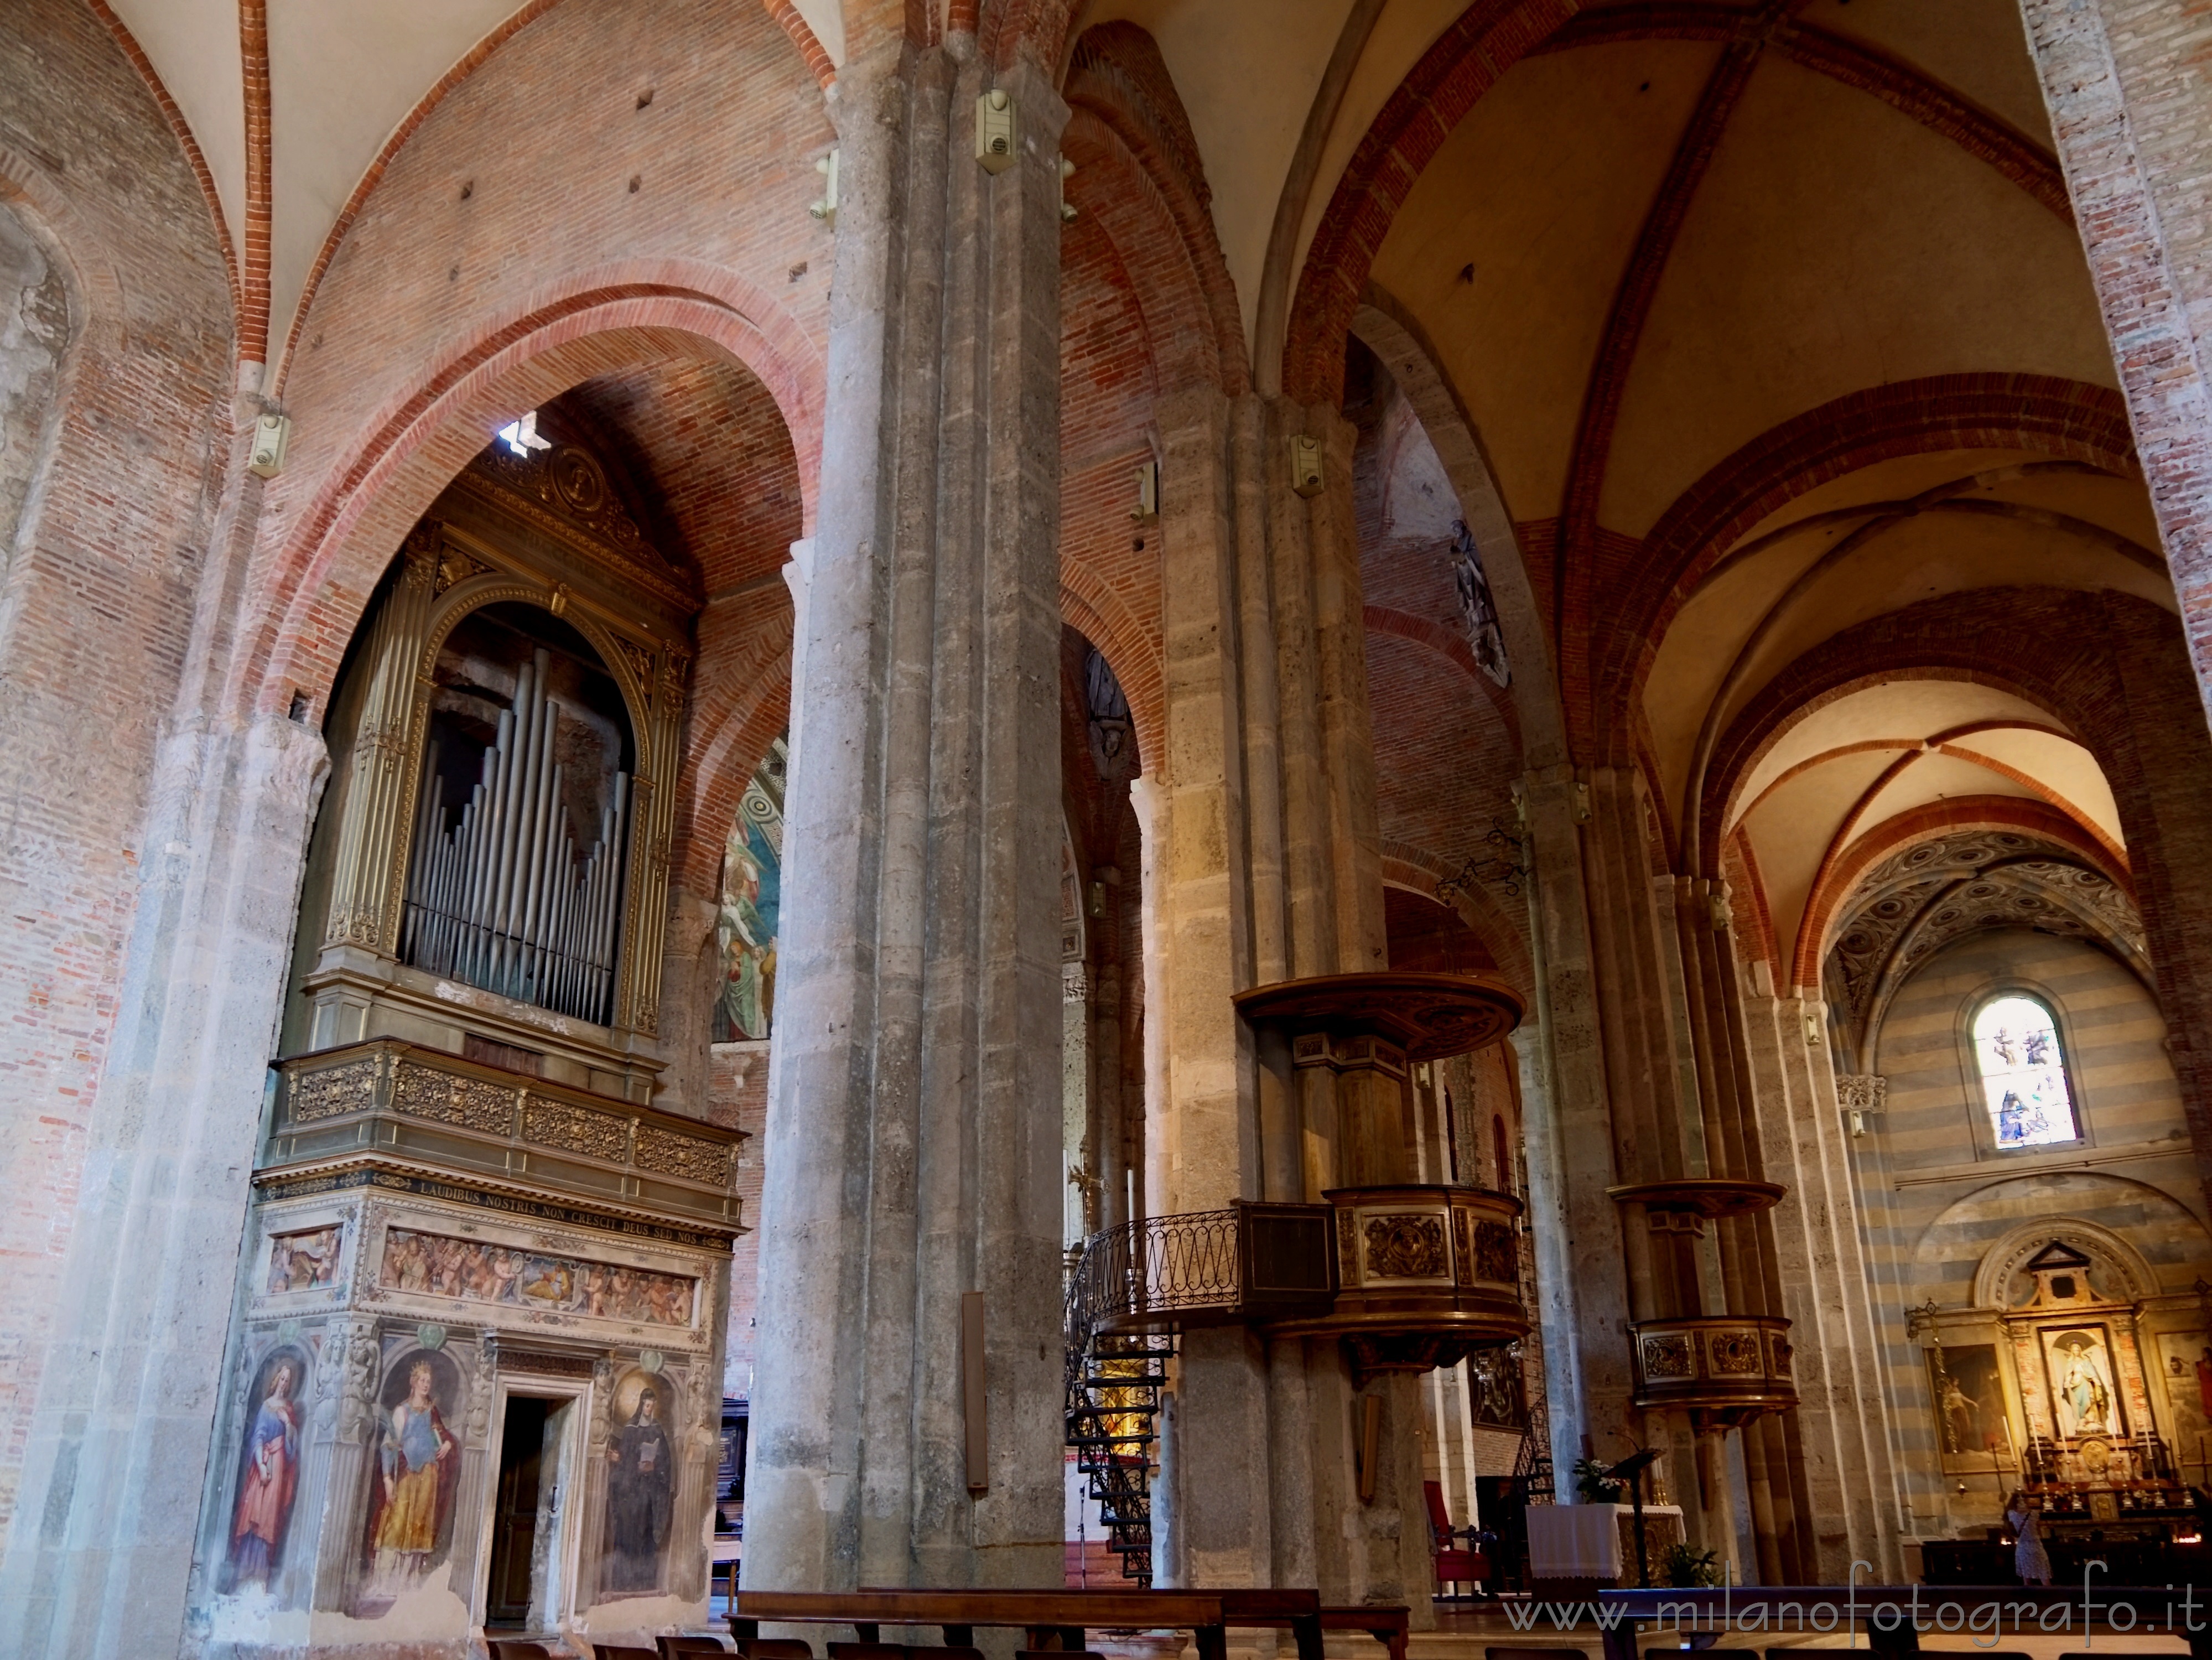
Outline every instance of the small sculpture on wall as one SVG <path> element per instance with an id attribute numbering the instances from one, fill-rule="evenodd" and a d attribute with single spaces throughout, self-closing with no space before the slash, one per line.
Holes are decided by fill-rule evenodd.
<path id="1" fill-rule="evenodd" d="M 674 1448 L 669 1432 L 665 1385 L 640 1371 L 626 1378 L 617 1396 L 617 1426 L 608 1443 L 609 1481 L 604 1588 L 610 1592 L 638 1593 L 659 1590 L 664 1553 L 670 1536 L 675 1487 Z"/>
<path id="2" fill-rule="evenodd" d="M 243 1449 L 243 1468 L 233 1523 L 229 1556 L 230 1589 L 241 1590 L 249 1585 L 266 1587 L 280 1563 L 296 1486 L 300 1445 L 297 1395 L 303 1362 L 296 1350 L 280 1349 L 264 1361 L 251 1396 L 255 1405 Z"/>
<path id="3" fill-rule="evenodd" d="M 364 1614 L 380 1614 L 401 1594 L 422 1584 L 446 1551 L 460 1462 L 459 1444 L 446 1425 L 445 1409 L 459 1397 L 458 1368 L 444 1355 L 418 1350 L 388 1376 L 371 1489 L 367 1537 L 374 1577 L 365 1599 Z"/>

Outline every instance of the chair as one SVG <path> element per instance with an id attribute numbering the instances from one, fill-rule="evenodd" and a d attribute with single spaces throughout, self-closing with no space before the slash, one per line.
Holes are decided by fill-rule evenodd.
<path id="1" fill-rule="evenodd" d="M 804 1639 L 739 1639 L 736 1644 L 736 1652 L 745 1660 L 815 1660 L 813 1651 Z"/>
<path id="2" fill-rule="evenodd" d="M 832 1641 L 826 1645 L 829 1660 L 907 1660 L 908 1651 L 904 1645 L 876 1642 L 842 1642 Z"/>
<path id="3" fill-rule="evenodd" d="M 1494 1645 L 1485 1648 L 1486 1660 L 1588 1660 L 1587 1651 L 1579 1648 L 1510 1646 Z"/>
<path id="4" fill-rule="evenodd" d="M 657 1639 L 659 1660 L 673 1660 L 676 1656 L 698 1654 L 726 1655 L 731 1651 L 720 1638 L 713 1635 L 661 1635 Z"/>
<path id="5" fill-rule="evenodd" d="M 1462 1530 L 1453 1529 L 1444 1502 L 1441 1483 L 1425 1481 L 1423 1485 L 1431 1531 L 1434 1568 L 1439 1585 L 1468 1584 L 1478 1587 L 1489 1578 L 1489 1564 L 1482 1554 L 1460 1547 L 1457 1542 Z"/>
<path id="6" fill-rule="evenodd" d="M 489 1644 L 495 1660 L 556 1660 L 552 1650 L 541 1642 L 527 1640 L 490 1639 Z"/>
<path id="7" fill-rule="evenodd" d="M 660 1660 L 655 1650 L 631 1645 L 593 1645 L 593 1660 Z"/>

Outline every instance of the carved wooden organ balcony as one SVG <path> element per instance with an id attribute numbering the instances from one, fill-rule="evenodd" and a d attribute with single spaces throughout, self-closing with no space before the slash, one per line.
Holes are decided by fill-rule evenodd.
<path id="1" fill-rule="evenodd" d="M 280 1061 L 282 1089 L 256 1177 L 260 1185 L 297 1192 L 301 1183 L 319 1179 L 335 1187 L 367 1183 L 404 1192 L 423 1182 L 448 1196 L 459 1188 L 544 1203 L 575 1205 L 657 1223 L 673 1222 L 726 1236 L 742 1231 L 735 1160 L 743 1133 L 400 1041 L 380 1038 Z"/>

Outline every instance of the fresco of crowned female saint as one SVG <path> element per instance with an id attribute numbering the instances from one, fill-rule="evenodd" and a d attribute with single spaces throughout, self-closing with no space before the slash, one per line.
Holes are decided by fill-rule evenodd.
<path id="1" fill-rule="evenodd" d="M 617 1397 L 617 1427 L 608 1446 L 609 1475 L 604 1589 L 611 1592 L 648 1592 L 659 1589 L 662 1561 L 672 1524 L 675 1479 L 673 1444 L 665 1425 L 660 1385 L 640 1377 L 634 1403 L 625 1415 L 620 1409 L 627 1388 Z"/>
<path id="2" fill-rule="evenodd" d="M 458 1443 L 447 1426 L 443 1406 L 458 1396 L 459 1371 L 447 1357 L 419 1350 L 390 1373 L 383 1395 L 387 1403 L 380 1419 L 380 1435 L 371 1481 L 367 1543 L 373 1576 L 365 1600 L 386 1604 L 420 1584 L 444 1554 L 450 1529 L 455 1486 L 461 1462 Z"/>
<path id="3" fill-rule="evenodd" d="M 299 1412 L 295 1398 L 304 1361 L 296 1351 L 285 1349 L 264 1359 L 251 1395 L 255 1407 L 243 1450 L 243 1468 L 232 1528 L 229 1589 L 266 1586 L 279 1565 L 296 1485 L 299 1455 Z"/>

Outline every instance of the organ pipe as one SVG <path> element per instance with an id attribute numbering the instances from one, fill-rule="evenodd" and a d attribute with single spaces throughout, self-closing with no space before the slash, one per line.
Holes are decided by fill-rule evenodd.
<path id="1" fill-rule="evenodd" d="M 616 774 L 612 802 L 601 814 L 598 839 L 579 857 L 562 806 L 566 769 L 553 759 L 559 711 L 545 692 L 550 654 L 540 648 L 519 672 L 513 706 L 501 714 L 495 739 L 484 752 L 480 777 L 449 830 L 437 745 L 428 745 L 409 873 L 403 952 L 410 964 L 512 998 L 603 1025 L 612 1022 L 622 855 L 629 829 L 629 778 Z"/>

